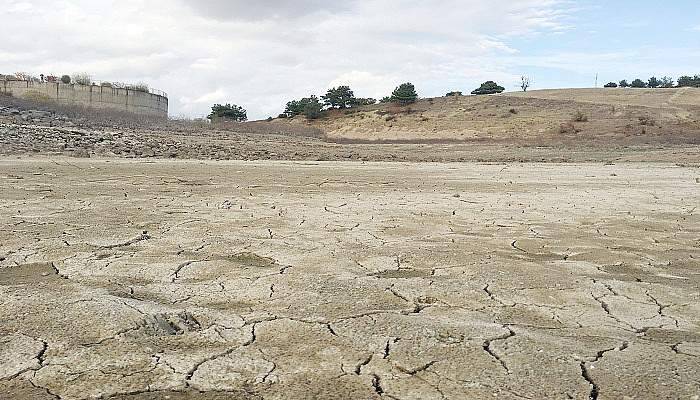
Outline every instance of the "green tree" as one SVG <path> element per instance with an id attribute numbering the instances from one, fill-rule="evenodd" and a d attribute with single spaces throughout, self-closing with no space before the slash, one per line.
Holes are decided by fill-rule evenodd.
<path id="1" fill-rule="evenodd" d="M 654 76 L 652 77 L 651 77 L 647 83 L 647 86 L 650 88 L 656 88 L 662 85 L 661 81 Z"/>
<path id="2" fill-rule="evenodd" d="M 694 77 L 688 76 L 681 76 L 678 80 L 678 87 L 700 87 L 700 75 L 695 75 Z"/>
<path id="3" fill-rule="evenodd" d="M 379 103 L 390 103 L 392 100 L 391 96 L 385 96 L 379 100 Z"/>
<path id="4" fill-rule="evenodd" d="M 306 118 L 311 120 L 320 118 L 322 115 L 323 104 L 320 102 L 316 96 L 310 96 L 312 97 L 306 100 L 310 100 L 304 103 L 304 114 Z"/>
<path id="5" fill-rule="evenodd" d="M 340 86 L 336 88 L 335 87 L 328 90 L 326 95 L 322 96 L 323 101 L 328 107 L 333 108 L 343 109 L 351 107 L 356 99 L 355 98 L 354 93 L 349 86 Z"/>
<path id="6" fill-rule="evenodd" d="M 308 107 L 311 103 L 312 107 L 311 108 L 315 107 L 315 104 L 320 104 L 319 98 L 315 95 L 311 95 L 310 97 L 299 99 L 301 100 L 293 100 L 287 103 L 284 113 L 287 117 L 293 117 L 297 115 L 305 114 Z"/>
<path id="7" fill-rule="evenodd" d="M 237 105 L 233 104 L 228 104 L 224 105 L 216 104 L 212 107 L 212 111 L 208 118 L 213 121 L 222 119 L 225 120 L 230 120 L 238 122 L 242 122 L 247 121 L 247 113 L 245 109 Z"/>
<path id="8" fill-rule="evenodd" d="M 418 96 L 415 87 L 412 83 L 403 83 L 394 90 L 391 97 L 391 101 L 400 104 L 405 105 L 413 103 L 417 100 Z"/>
<path id="9" fill-rule="evenodd" d="M 606 84 L 603 86 L 606 88 L 617 88 L 618 86 L 618 84 L 614 82 L 610 82 Z"/>
<path id="10" fill-rule="evenodd" d="M 72 81 L 70 76 L 68 75 L 63 75 L 60 80 L 61 80 L 62 83 L 66 84 L 70 84 L 71 82 Z"/>
<path id="11" fill-rule="evenodd" d="M 628 80 L 623 80 L 619 82 L 619 87 L 624 88 L 626 88 L 630 86 L 628 82 L 626 81 Z"/>
<path id="12" fill-rule="evenodd" d="M 674 82 L 673 78 L 665 76 L 666 77 L 661 78 L 661 87 L 666 88 L 673 88 L 674 86 Z"/>
<path id="13" fill-rule="evenodd" d="M 631 84 L 630 86 L 633 88 L 644 88 L 646 87 L 646 83 L 640 79 L 635 79 Z"/>
<path id="14" fill-rule="evenodd" d="M 480 87 L 472 92 L 473 95 L 482 95 L 502 93 L 505 89 L 504 87 L 500 86 L 494 81 L 488 81 L 483 83 Z"/>

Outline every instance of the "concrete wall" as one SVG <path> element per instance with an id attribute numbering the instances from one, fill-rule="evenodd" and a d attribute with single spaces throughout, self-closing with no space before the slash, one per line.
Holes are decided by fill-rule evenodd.
<path id="1" fill-rule="evenodd" d="M 47 98 L 62 103 L 82 106 L 99 109 L 108 108 L 131 112 L 136 114 L 168 117 L 168 98 L 161 95 L 131 90 L 96 86 L 88 86 L 72 84 L 20 81 L 10 81 L 0 80 L 0 92 L 9 93 L 16 97 L 27 98 Z"/>

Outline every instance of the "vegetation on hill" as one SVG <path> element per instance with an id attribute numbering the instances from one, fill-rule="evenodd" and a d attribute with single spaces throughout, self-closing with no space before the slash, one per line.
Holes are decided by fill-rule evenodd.
<path id="1" fill-rule="evenodd" d="M 687 76 L 683 76 L 678 79 L 678 87 L 693 87 L 700 88 L 700 75 L 696 75 L 693 77 Z"/>
<path id="2" fill-rule="evenodd" d="M 500 86 L 494 81 L 487 81 L 482 84 L 479 88 L 471 92 L 474 95 L 484 95 L 502 93 L 506 89 L 504 87 Z"/>
<path id="3" fill-rule="evenodd" d="M 320 96 L 323 100 L 325 105 L 330 108 L 345 109 L 351 107 L 356 99 L 354 93 L 349 86 L 340 86 L 336 88 L 332 88 L 327 91 L 326 95 Z"/>
<path id="4" fill-rule="evenodd" d="M 304 114 L 308 111 L 312 111 L 322 107 L 318 97 L 312 94 L 311 96 L 303 98 L 299 100 L 293 100 L 288 102 L 284 112 L 281 116 L 290 118 L 295 116 Z"/>
<path id="5" fill-rule="evenodd" d="M 390 96 L 383 97 L 378 101 L 373 98 L 356 98 L 354 91 L 347 85 L 329 88 L 324 96 L 318 97 L 314 95 L 297 100 L 288 101 L 284 112 L 280 114 L 278 118 L 291 118 L 302 114 L 309 119 L 315 119 L 324 116 L 328 110 L 341 110 L 361 106 L 379 104 L 393 103 L 401 106 L 405 106 L 416 102 L 419 97 L 414 85 L 407 82 L 397 87 Z M 677 86 L 674 79 L 666 76 L 659 78 L 653 76 L 646 81 L 638 78 L 629 83 L 625 78 L 618 83 L 611 81 L 604 85 L 605 88 L 662 88 L 685 87 L 700 87 L 700 75 L 678 77 Z M 494 81 L 486 81 L 478 88 L 472 91 L 471 95 L 483 95 L 498 94 L 504 92 L 505 88 Z M 531 87 L 530 77 L 522 75 L 519 84 L 521 91 L 526 92 Z M 456 97 L 464 95 L 461 91 L 450 91 L 444 96 L 449 97 Z"/>
<path id="6" fill-rule="evenodd" d="M 247 121 L 247 114 L 246 110 L 242 107 L 234 104 L 229 104 L 223 105 L 219 104 L 215 104 L 212 108 L 212 112 L 209 114 L 208 118 L 213 121 L 220 120 L 227 120 L 231 121 L 242 122 Z"/>
<path id="7" fill-rule="evenodd" d="M 646 88 L 647 86 L 646 82 L 645 82 L 640 79 L 636 79 L 632 81 L 633 82 L 629 85 L 633 88 Z"/>
<path id="8" fill-rule="evenodd" d="M 396 88 L 393 92 L 391 96 L 391 101 L 397 103 L 404 105 L 413 103 L 418 99 L 418 95 L 413 84 L 409 82 L 402 84 Z"/>

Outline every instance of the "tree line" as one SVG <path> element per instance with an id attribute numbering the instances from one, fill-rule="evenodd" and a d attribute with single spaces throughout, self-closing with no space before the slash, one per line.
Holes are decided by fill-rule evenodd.
<path id="1" fill-rule="evenodd" d="M 325 111 L 350 108 L 378 103 L 393 103 L 404 106 L 414 102 L 419 98 L 415 87 L 411 82 L 400 84 L 390 95 L 383 98 L 378 101 L 373 98 L 364 98 L 356 97 L 353 90 L 348 86 L 340 86 L 329 89 L 325 95 L 319 96 L 313 95 L 287 102 L 284 112 L 280 114 L 277 118 L 292 118 L 299 115 L 303 115 L 309 119 L 316 119 L 321 117 Z M 645 81 L 641 79 L 634 79 L 631 83 L 626 80 L 604 84 L 604 88 L 662 88 L 695 87 L 700 88 L 700 75 L 693 76 L 681 76 L 677 81 L 669 77 L 652 77 Z M 212 113 L 207 117 L 212 120 L 224 119 L 242 122 L 247 120 L 247 114 L 244 108 L 234 104 L 215 104 L 212 108 Z M 485 95 L 501 93 L 506 89 L 493 81 L 486 81 L 470 93 L 474 95 Z M 519 87 L 526 92 L 530 86 L 530 81 L 528 77 L 522 75 Z M 447 97 L 462 96 L 462 91 L 452 91 L 446 94 Z"/>
<path id="2" fill-rule="evenodd" d="M 610 82 L 604 85 L 605 88 L 653 88 L 672 88 L 691 87 L 700 88 L 700 75 L 693 76 L 682 76 L 678 78 L 677 83 L 672 77 L 666 77 L 658 78 L 654 76 L 645 81 L 638 78 L 630 82 L 623 80 L 618 83 L 614 82 Z"/>
<path id="3" fill-rule="evenodd" d="M 373 98 L 366 98 L 356 97 L 352 89 L 347 85 L 330 88 L 323 96 L 312 95 L 300 99 L 292 100 L 287 103 L 283 113 L 279 114 L 278 118 L 292 118 L 299 115 L 303 115 L 308 119 L 316 119 L 321 117 L 324 111 L 348 109 L 359 106 L 381 103 L 392 103 L 403 106 L 414 103 L 419 97 L 415 87 L 412 83 L 408 82 L 397 86 L 392 94 L 383 98 L 378 101 Z M 235 104 L 215 104 L 208 118 L 213 121 L 223 119 L 240 122 L 247 122 L 247 113 L 244 108 Z M 501 93 L 506 89 L 493 81 L 487 81 L 470 93 L 477 95 L 483 95 Z M 456 91 L 447 94 L 447 96 L 463 95 Z M 523 90 L 528 89 L 524 86 Z"/>

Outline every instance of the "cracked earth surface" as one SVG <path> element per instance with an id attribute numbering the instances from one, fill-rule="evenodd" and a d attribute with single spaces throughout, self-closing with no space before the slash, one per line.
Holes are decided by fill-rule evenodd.
<path id="1" fill-rule="evenodd" d="M 451 164 L 239 162 L 1 159 L 0 174 L 0 398 L 23 399 L 466 399 L 697 399 L 700 392 L 700 230 L 698 169 L 659 164 Z"/>

